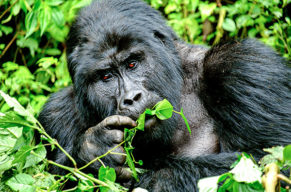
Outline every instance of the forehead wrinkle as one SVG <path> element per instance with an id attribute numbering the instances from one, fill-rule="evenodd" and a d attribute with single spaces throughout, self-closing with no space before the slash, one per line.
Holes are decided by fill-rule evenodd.
<path id="1" fill-rule="evenodd" d="M 134 54 L 143 53 L 144 53 L 144 50 L 140 48 L 142 47 L 137 46 L 133 46 L 135 47 L 132 47 L 128 49 L 123 50 L 116 54 L 116 58 L 120 63 L 123 62 L 132 55 Z"/>

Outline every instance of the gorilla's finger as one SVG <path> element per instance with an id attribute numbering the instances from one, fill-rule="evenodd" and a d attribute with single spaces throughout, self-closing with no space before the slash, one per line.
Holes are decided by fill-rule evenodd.
<path id="1" fill-rule="evenodd" d="M 134 127 L 136 126 L 136 122 L 129 117 L 125 116 L 115 115 L 111 116 L 110 116 L 106 118 L 101 122 L 104 126 L 104 127 L 109 126 L 116 126 L 114 127 L 127 126 Z"/>
<path id="2" fill-rule="evenodd" d="M 116 160 L 114 161 L 121 165 L 125 163 L 126 159 L 126 154 L 123 152 L 125 152 L 123 148 L 124 147 L 119 146 L 121 147 L 118 147 L 114 150 L 112 151 L 116 153 L 121 153 L 119 154 L 111 154 L 113 159 Z M 114 147 L 118 146 L 116 145 L 112 146 Z"/>
<path id="3" fill-rule="evenodd" d="M 109 140 L 111 140 L 113 142 L 117 143 L 121 143 L 123 141 L 124 137 L 124 135 L 122 131 L 114 129 L 115 130 L 106 130 L 106 134 Z"/>
<path id="4" fill-rule="evenodd" d="M 122 181 L 126 180 L 130 180 L 132 177 L 132 172 L 128 171 L 128 169 L 126 168 L 120 167 L 116 167 L 115 169 L 117 176 L 118 180 L 122 180 Z"/>

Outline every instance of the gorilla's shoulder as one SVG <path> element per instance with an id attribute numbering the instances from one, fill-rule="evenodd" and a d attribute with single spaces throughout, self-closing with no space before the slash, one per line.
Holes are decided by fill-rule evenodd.
<path id="1" fill-rule="evenodd" d="M 71 106 L 73 103 L 75 99 L 74 98 L 75 96 L 72 85 L 68 87 L 64 88 L 57 92 L 52 94 L 44 108 L 48 108 L 52 110 L 55 110 L 59 108 L 63 108 L 65 106 Z"/>
<path id="2" fill-rule="evenodd" d="M 52 121 L 60 120 L 66 118 L 67 114 L 72 114 L 73 111 L 76 110 L 75 103 L 75 98 L 73 88 L 72 86 L 65 88 L 51 95 L 51 96 L 48 101 L 44 106 L 43 109 L 40 114 L 38 120 L 43 124 L 50 124 L 54 123 Z"/>

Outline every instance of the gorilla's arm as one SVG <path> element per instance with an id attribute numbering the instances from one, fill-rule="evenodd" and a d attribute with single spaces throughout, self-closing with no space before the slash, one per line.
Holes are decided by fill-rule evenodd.
<path id="1" fill-rule="evenodd" d="M 116 115 L 107 117 L 96 125 L 92 126 L 92 120 L 85 119 L 80 115 L 82 114 L 78 109 L 76 102 L 75 95 L 72 87 L 68 87 L 52 95 L 49 100 L 45 105 L 39 116 L 39 120 L 50 136 L 57 140 L 57 141 L 76 161 L 79 168 L 95 158 L 105 153 L 116 146 L 123 141 L 123 133 L 121 130 L 123 126 L 132 127 L 136 126 L 136 122 L 129 117 Z M 128 173 L 119 167 L 125 163 L 125 156 L 117 155 L 108 155 L 101 160 L 107 165 L 115 168 L 120 178 L 124 177 L 128 177 Z M 72 166 L 72 163 L 61 150 L 57 149 L 54 150 L 48 149 L 48 158 L 60 164 Z M 89 167 L 90 172 L 95 172 L 100 168 L 100 163 L 97 161 Z M 50 171 L 57 174 L 64 174 L 66 170 L 53 166 Z M 122 153 L 124 151 L 122 147 L 117 147 L 114 152 Z"/>
<path id="2" fill-rule="evenodd" d="M 71 87 L 67 88 L 63 90 L 53 94 L 45 105 L 43 109 L 40 114 L 38 119 L 47 132 L 52 138 L 56 139 L 59 143 L 68 153 L 72 155 L 75 144 L 77 140 L 79 130 L 78 128 L 82 129 L 83 123 L 75 105 L 74 100 L 74 95 Z M 66 165 L 70 165 L 69 159 L 61 151 L 57 149 L 53 151 L 50 149 L 48 149 L 48 158 L 57 162 L 58 163 Z M 56 167 L 52 167 L 51 171 L 54 173 L 63 174 L 63 170 Z"/>

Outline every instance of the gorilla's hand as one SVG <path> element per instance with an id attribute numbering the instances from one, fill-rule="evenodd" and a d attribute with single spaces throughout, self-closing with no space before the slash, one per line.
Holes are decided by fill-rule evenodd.
<path id="1" fill-rule="evenodd" d="M 106 118 L 101 122 L 95 126 L 90 128 L 85 132 L 79 156 L 83 161 L 88 162 L 101 155 L 105 153 L 109 150 L 115 147 L 124 140 L 123 133 L 123 128 L 128 127 L 126 128 L 136 127 L 136 122 L 130 118 L 125 116 L 115 115 L 114 116 L 110 116 Z M 121 178 L 130 176 L 125 170 L 120 167 L 124 164 L 126 159 L 126 155 L 112 154 L 108 155 L 101 159 L 106 165 L 115 168 L 120 179 Z M 118 153 L 124 153 L 124 150 L 122 146 L 118 146 L 113 152 Z M 100 166 L 99 162 L 97 162 L 92 166 L 95 168 L 99 168 Z"/>

